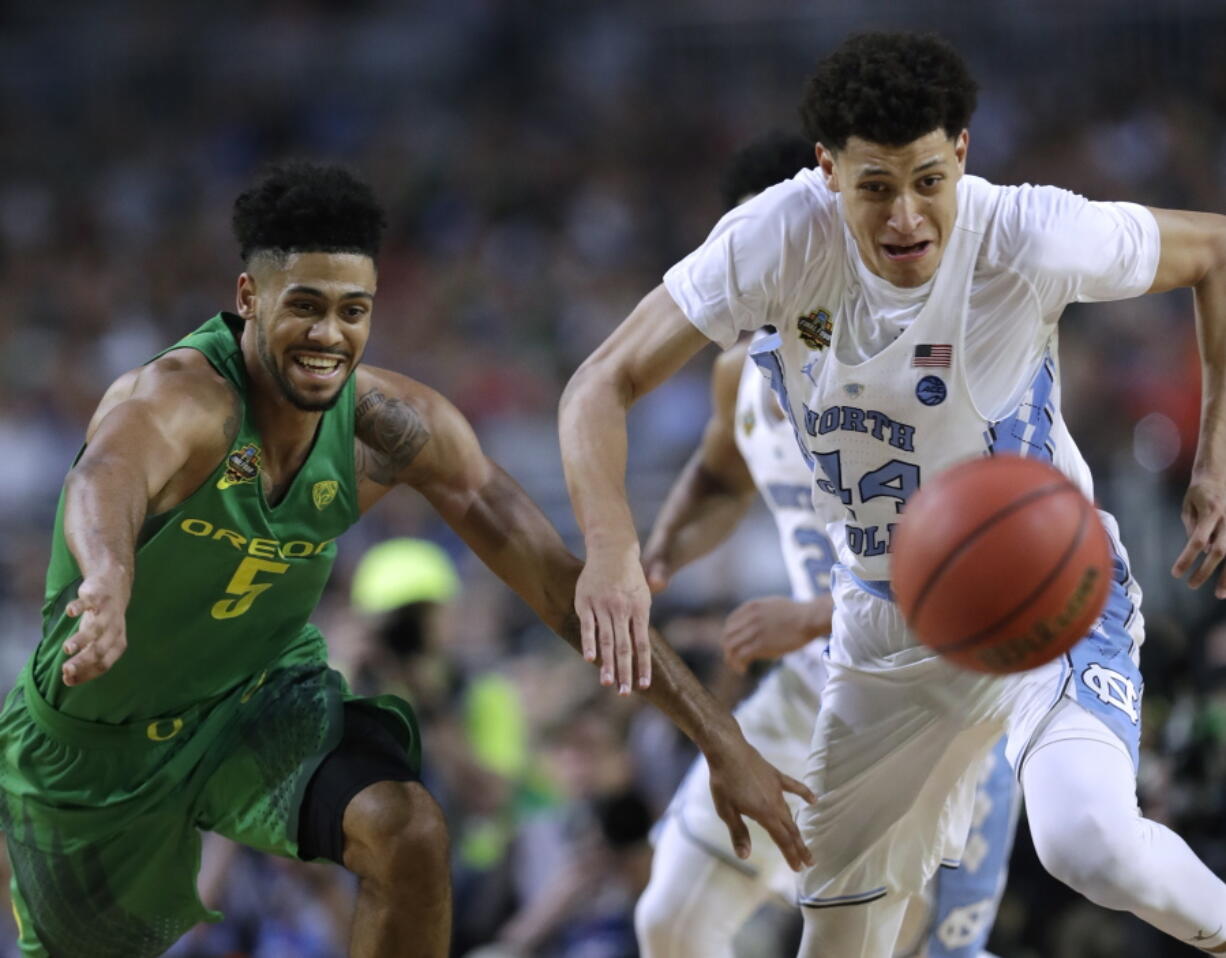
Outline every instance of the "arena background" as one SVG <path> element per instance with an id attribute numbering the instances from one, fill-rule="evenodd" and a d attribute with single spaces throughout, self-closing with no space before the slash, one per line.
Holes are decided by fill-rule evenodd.
<path id="1" fill-rule="evenodd" d="M 1226 204 L 1226 5 L 1219 0 L 858 1 L 696 0 L 617 2 L 454 0 L 247 3 L 111 0 L 105 3 L 3 4 L 0 14 L 0 675 L 6 688 L 38 638 L 41 590 L 56 495 L 94 402 L 111 379 L 231 303 L 239 261 L 227 228 L 231 199 L 265 161 L 290 155 L 342 160 L 371 179 L 391 212 L 369 361 L 404 371 L 445 392 L 473 420 L 485 444 L 574 541 L 556 444 L 555 407 L 566 377 L 673 262 L 699 242 L 720 213 L 717 180 L 732 151 L 769 128 L 794 129 L 801 82 L 817 58 L 851 30 L 872 27 L 935 27 L 962 48 L 983 86 L 968 168 L 1002 183 L 1056 183 L 1099 198 L 1222 212 Z M 470 559 L 421 502 L 407 495 L 390 500 L 344 540 L 333 586 L 317 617 L 359 685 L 409 688 L 424 713 L 430 781 L 445 804 L 455 838 L 457 955 L 501 938 L 529 956 L 600 958 L 633 955 L 627 916 L 647 862 L 643 834 L 690 758 L 686 747 L 656 715 L 598 690 L 590 672 Z M 1061 330 L 1067 418 L 1096 474 L 1099 499 L 1118 516 L 1146 596 L 1143 798 L 1147 813 L 1176 827 L 1219 874 L 1226 871 L 1222 818 L 1226 764 L 1226 629 L 1219 604 L 1172 581 L 1167 572 L 1182 543 L 1178 507 L 1196 437 L 1199 377 L 1189 295 L 1070 309 Z M 343 954 L 348 877 L 210 845 L 206 894 L 231 917 L 181 943 L 180 956 L 327 956 Z M 1005 958 L 1076 958 L 1191 955 L 1135 922 L 1080 901 L 1044 876 L 1022 831 L 992 947 Z M 741 598 L 786 589 L 769 520 L 760 509 L 732 546 L 681 577 L 656 607 L 672 639 L 729 702 L 746 690 L 717 660 L 719 617 Z M 704 423 L 710 351 L 633 412 L 630 487 L 644 531 Z M 460 594 L 444 585 L 349 603 L 351 572 L 368 546 L 391 535 L 437 541 L 459 564 Z M 771 919 L 743 943 L 745 956 L 781 954 Z"/>

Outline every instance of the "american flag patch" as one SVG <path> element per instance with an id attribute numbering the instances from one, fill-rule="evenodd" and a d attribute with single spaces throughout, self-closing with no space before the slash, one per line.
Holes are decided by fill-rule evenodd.
<path id="1" fill-rule="evenodd" d="M 948 344 L 922 344 L 916 346 L 913 354 L 912 367 L 950 367 L 952 359 L 952 346 Z"/>

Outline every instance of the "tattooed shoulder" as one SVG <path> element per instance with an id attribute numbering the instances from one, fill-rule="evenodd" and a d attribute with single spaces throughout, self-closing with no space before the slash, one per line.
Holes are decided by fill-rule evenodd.
<path id="1" fill-rule="evenodd" d="M 430 438 L 430 434 L 420 416 L 412 406 L 399 398 L 386 396 L 376 387 L 359 397 L 355 411 L 355 431 L 358 442 L 357 470 L 359 477 L 365 476 L 382 485 L 392 485 L 400 471 L 410 464 Z"/>

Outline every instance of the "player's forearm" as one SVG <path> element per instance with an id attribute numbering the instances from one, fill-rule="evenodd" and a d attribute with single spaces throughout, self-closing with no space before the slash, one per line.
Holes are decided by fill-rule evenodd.
<path id="1" fill-rule="evenodd" d="M 729 538 L 743 519 L 752 502 L 752 494 L 731 489 L 704 466 L 700 449 L 691 458 L 672 487 L 661 509 L 649 538 L 648 553 L 669 557 L 671 571 L 676 571 L 715 549 Z"/>
<path id="2" fill-rule="evenodd" d="M 479 557 L 525 601 L 548 627 L 582 655 L 582 640 L 574 603 L 575 588 L 583 564 L 565 549 L 558 534 L 539 511 L 523 505 L 522 493 L 509 477 L 499 479 L 502 495 L 485 494 L 469 508 L 464 521 L 452 524 Z M 741 734 L 730 714 L 710 695 L 658 632 L 651 630 L 652 685 L 641 694 L 668 716 L 706 755 Z"/>
<path id="3" fill-rule="evenodd" d="M 69 473 L 65 483 L 64 514 L 63 525 L 66 542 L 84 577 L 106 575 L 113 579 L 116 588 L 130 589 L 135 565 L 136 540 L 148 507 L 146 479 L 117 457 L 100 456 L 91 457 L 87 454 Z"/>
<path id="4" fill-rule="evenodd" d="M 639 693 L 662 712 L 707 756 L 719 750 L 728 741 L 742 738 L 740 728 L 728 710 L 718 703 L 654 627 L 650 632 L 652 653 L 652 685 L 647 689 Z"/>
<path id="5" fill-rule="evenodd" d="M 1202 403 L 1200 433 L 1194 469 L 1219 473 L 1226 472 L 1226 263 L 1223 268 L 1210 270 L 1195 288 L 1195 298 L 1199 347 L 1202 363 Z"/>
<path id="6" fill-rule="evenodd" d="M 638 552 L 638 539 L 625 488 L 627 445 L 626 415 L 631 396 L 598 366 L 589 361 L 576 372 L 565 389 L 559 408 L 559 425 L 562 459 L 569 495 L 590 556 L 594 550 Z"/>

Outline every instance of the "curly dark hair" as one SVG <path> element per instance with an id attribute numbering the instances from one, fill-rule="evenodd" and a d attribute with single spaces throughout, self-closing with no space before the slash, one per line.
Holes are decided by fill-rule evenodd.
<path id="1" fill-rule="evenodd" d="M 944 40 L 935 34 L 873 32 L 852 35 L 820 63 L 806 84 L 800 111 L 805 134 L 834 152 L 843 149 L 851 136 L 887 146 L 902 146 L 939 128 L 952 138 L 965 129 L 976 106 L 977 86 L 963 58 Z"/>
<path id="2" fill-rule="evenodd" d="M 232 225 L 244 263 L 257 253 L 270 253 L 280 256 L 295 252 L 359 253 L 375 258 L 387 219 L 371 188 L 342 166 L 292 161 L 269 168 L 258 183 L 241 194 L 234 202 Z"/>
<path id="3" fill-rule="evenodd" d="M 816 166 L 815 145 L 797 134 L 772 131 L 749 143 L 735 154 L 721 181 L 721 195 L 726 209 L 731 209 L 749 195 L 755 194 L 783 180 L 790 178 L 803 169 Z"/>

